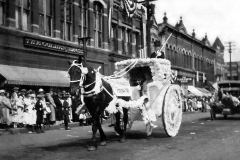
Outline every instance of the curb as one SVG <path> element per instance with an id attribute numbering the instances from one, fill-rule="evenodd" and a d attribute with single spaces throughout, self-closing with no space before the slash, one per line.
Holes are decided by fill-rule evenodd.
<path id="1" fill-rule="evenodd" d="M 0 136 L 3 135 L 19 134 L 23 134 L 28 133 L 28 129 L 26 128 L 14 128 L 10 129 L 9 131 L 7 131 L 4 129 L 0 129 Z M 44 127 L 42 128 L 46 131 L 51 130 L 56 130 L 63 129 L 65 128 L 64 124 L 60 125 L 51 125 L 50 127 L 46 127 L 46 125 L 44 129 Z M 77 127 L 85 127 L 83 126 L 79 126 L 79 122 L 71 122 L 73 123 L 69 123 L 68 125 L 70 128 Z M 110 120 L 106 119 L 108 120 L 105 120 L 101 123 L 103 124 L 110 123 Z"/>

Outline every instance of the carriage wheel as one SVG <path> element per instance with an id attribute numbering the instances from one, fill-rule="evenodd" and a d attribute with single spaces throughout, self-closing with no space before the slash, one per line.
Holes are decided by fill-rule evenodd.
<path id="1" fill-rule="evenodd" d="M 162 118 L 164 129 L 168 136 L 172 137 L 176 136 L 180 128 L 181 123 L 182 119 L 182 101 L 179 89 L 179 87 L 175 85 L 171 85 L 167 90 L 164 97 L 163 105 Z"/>

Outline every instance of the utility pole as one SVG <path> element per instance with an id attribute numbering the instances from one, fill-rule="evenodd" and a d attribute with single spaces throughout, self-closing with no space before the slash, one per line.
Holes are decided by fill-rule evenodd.
<path id="1" fill-rule="evenodd" d="M 232 43 L 234 42 L 228 42 L 228 46 L 226 47 L 228 47 L 228 51 L 230 56 L 230 61 L 229 65 L 230 73 L 230 80 L 232 80 L 232 63 L 231 65 L 232 61 L 231 58 L 232 50 L 234 50 L 234 48 L 232 47 L 236 46 Z"/>

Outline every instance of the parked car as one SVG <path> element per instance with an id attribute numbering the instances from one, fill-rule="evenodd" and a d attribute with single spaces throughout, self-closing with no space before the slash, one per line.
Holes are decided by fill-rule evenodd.
<path id="1" fill-rule="evenodd" d="M 238 98 L 240 95 L 240 82 L 238 81 L 226 81 L 222 82 L 219 82 L 218 85 L 218 90 L 215 97 L 216 97 L 214 101 L 210 104 L 211 110 L 211 119 L 214 120 L 216 119 L 216 114 L 221 114 L 225 117 L 223 118 L 227 118 L 228 115 L 240 114 L 240 103 Z"/>

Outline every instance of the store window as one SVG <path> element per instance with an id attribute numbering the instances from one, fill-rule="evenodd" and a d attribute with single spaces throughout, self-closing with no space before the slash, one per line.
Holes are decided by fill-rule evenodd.
<path id="1" fill-rule="evenodd" d="M 101 48 L 102 46 L 102 36 L 103 32 L 102 34 L 103 22 L 103 5 L 99 2 L 94 2 L 94 41 L 95 47 L 97 47 Z"/>
<path id="2" fill-rule="evenodd" d="M 65 40 L 71 41 L 72 39 L 72 9 L 73 7 L 72 0 L 61 0 L 61 28 L 60 26 L 61 34 L 61 38 Z"/>
<path id="3" fill-rule="evenodd" d="M 31 31 L 31 18 L 30 14 L 31 12 L 30 7 L 31 9 L 31 4 L 30 0 L 16 0 L 15 3 L 15 8 L 16 6 L 15 12 L 16 24 L 16 28 L 19 29 L 27 31 Z"/>
<path id="4" fill-rule="evenodd" d="M 53 8 L 52 9 L 53 5 L 53 0 L 39 0 L 39 33 L 43 35 L 50 36 L 52 36 L 52 22 L 53 16 L 52 12 Z"/>
<path id="5" fill-rule="evenodd" d="M 78 36 L 83 37 L 88 37 L 88 36 L 89 20 L 88 22 L 89 18 L 89 1 L 87 0 L 80 0 L 80 17 L 79 15 L 80 20 L 79 27 L 80 35 Z"/>
<path id="6" fill-rule="evenodd" d="M 132 39 L 131 35 L 131 31 L 129 30 L 128 30 L 124 33 L 126 33 L 126 43 L 127 47 L 126 45 L 127 51 L 127 53 L 130 54 L 131 50 L 131 39 Z"/>
<path id="7" fill-rule="evenodd" d="M 0 25 L 5 25 L 5 17 L 6 19 L 5 12 L 5 0 L 0 0 Z"/>
<path id="8" fill-rule="evenodd" d="M 118 28 L 116 24 L 112 24 L 111 29 L 111 34 L 112 44 L 111 42 L 112 48 L 111 49 L 116 52 L 118 51 L 118 38 L 117 40 L 118 36 Z"/>

